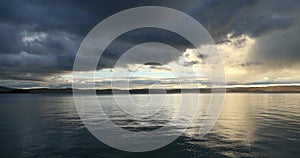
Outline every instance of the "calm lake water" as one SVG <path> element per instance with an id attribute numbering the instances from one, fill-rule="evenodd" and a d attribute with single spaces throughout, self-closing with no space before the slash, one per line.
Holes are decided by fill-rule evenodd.
<path id="1" fill-rule="evenodd" d="M 145 157 L 153 158 L 154 157 L 182 158 L 189 157 L 299 157 L 300 153 L 300 94 L 270 94 L 232 93 L 226 95 L 226 99 L 222 113 L 217 123 L 209 134 L 204 137 L 196 136 L 199 126 L 197 117 L 189 130 L 173 142 L 163 148 L 157 150 L 144 153 L 133 153 L 120 151 L 104 144 L 97 140 L 85 127 L 81 121 L 76 111 L 72 95 L 55 95 L 43 94 L 39 95 L 27 94 L 0 94 L 0 157 L 104 157 L 110 158 Z M 133 121 L 122 115 L 111 115 L 112 119 L 121 126 L 128 129 L 139 130 L 139 127 L 152 127 L 155 125 L 159 127 L 165 123 L 163 121 L 159 123 L 148 121 Z M 165 108 L 164 117 L 170 117 L 174 109 L 178 104 L 178 94 L 168 94 L 169 101 Z M 113 109 L 113 97 L 110 95 L 99 96 L 99 100 L 103 101 L 106 110 L 109 111 Z M 142 95 L 134 95 L 137 102 L 146 102 L 148 96 Z M 209 98 L 208 94 L 200 94 L 201 101 L 205 103 Z M 197 95 L 195 94 L 183 94 L 186 95 Z"/>

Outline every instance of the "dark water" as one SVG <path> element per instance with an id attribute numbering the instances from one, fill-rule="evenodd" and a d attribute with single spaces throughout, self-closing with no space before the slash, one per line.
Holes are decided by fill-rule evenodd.
<path id="1" fill-rule="evenodd" d="M 75 109 L 73 99 L 71 95 L 34 95 L 21 94 L 19 95 L 12 94 L 8 95 L 0 95 L 0 157 L 7 157 L 105 157 L 109 158 L 130 157 L 167 157 L 171 158 L 180 157 L 180 158 L 187 157 L 299 157 L 300 153 L 300 94 L 227 94 L 225 104 L 221 116 L 211 132 L 205 137 L 199 137 L 194 133 L 197 133 L 197 118 L 191 128 L 174 142 L 161 149 L 144 153 L 133 153 L 120 151 L 104 144 L 99 141 L 85 128 L 78 115 Z M 100 96 L 100 99 L 107 100 L 107 106 L 109 106 L 112 96 Z M 174 94 L 168 97 L 174 97 L 174 102 L 169 104 L 170 108 L 176 105 L 176 95 Z M 126 126 L 126 117 L 122 121 Z M 205 98 L 205 94 L 201 94 Z M 142 94 L 139 98 L 143 98 Z"/>

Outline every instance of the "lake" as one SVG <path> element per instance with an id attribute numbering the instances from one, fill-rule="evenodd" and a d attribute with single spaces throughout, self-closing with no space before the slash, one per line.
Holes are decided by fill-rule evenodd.
<path id="1" fill-rule="evenodd" d="M 228 93 L 226 97 L 222 112 L 218 121 L 211 131 L 204 137 L 197 136 L 197 132 L 199 127 L 199 117 L 196 117 L 189 129 L 172 143 L 160 149 L 143 153 L 125 152 L 110 147 L 99 141 L 87 130 L 79 117 L 75 107 L 72 95 L 44 94 L 0 94 L 0 107 L 0 153 L 1 157 L 98 157 L 117 158 L 138 157 L 167 157 L 171 158 L 196 157 L 298 157 L 300 153 L 300 94 L 294 94 L 288 93 L 284 94 L 250 93 Z M 168 123 L 163 121 L 158 122 L 146 120 L 133 120 L 115 111 L 117 114 L 111 115 L 112 119 L 117 124 L 125 129 L 132 130 L 142 130 L 156 129 Z M 167 98 L 171 101 L 167 102 L 163 113 L 158 115 L 160 120 L 172 117 L 172 111 L 177 108 L 179 94 L 168 94 Z M 113 95 L 98 96 L 107 112 L 113 111 L 115 105 Z M 134 98 L 140 103 L 147 102 L 147 95 L 140 95 L 136 94 Z M 201 101 L 205 104 L 208 100 L 210 94 L 182 94 L 185 95 L 200 95 Z"/>

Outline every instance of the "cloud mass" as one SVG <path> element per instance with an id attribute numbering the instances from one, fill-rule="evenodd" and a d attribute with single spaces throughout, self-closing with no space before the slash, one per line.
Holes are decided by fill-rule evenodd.
<path id="1" fill-rule="evenodd" d="M 0 84 L 4 86 L 17 87 L 31 87 L 42 86 L 49 87 L 57 85 L 65 86 L 69 84 L 69 79 L 64 77 L 71 73 L 77 50 L 86 34 L 97 24 L 109 16 L 123 10 L 139 6 L 163 6 L 176 9 L 190 15 L 202 24 L 212 36 L 216 42 L 224 61 L 226 76 L 229 84 L 248 84 L 260 82 L 277 83 L 295 83 L 300 82 L 299 73 L 300 54 L 299 50 L 300 32 L 300 1 L 294 0 L 281 1 L 259 0 L 234 0 L 230 1 L 214 0 L 194 0 L 186 2 L 180 1 L 153 1 L 149 2 L 135 1 L 99 1 L 95 0 L 87 1 L 76 0 L 70 1 L 65 0 L 57 1 L 19 0 L 15 1 L 1 0 L 0 5 Z M 208 57 L 209 53 L 196 54 L 193 50 L 193 46 L 184 38 L 174 33 L 159 29 L 145 28 L 131 31 L 120 36 L 106 49 L 104 55 L 99 62 L 98 68 L 100 72 L 113 68 L 115 63 L 123 53 L 136 45 L 149 42 L 158 42 L 167 44 L 177 49 L 181 52 L 173 55 L 169 55 L 154 48 L 147 49 L 137 57 L 133 58 L 124 65 L 124 69 L 128 69 L 134 64 L 147 66 L 157 70 L 163 65 L 177 65 L 184 73 L 184 67 L 193 66 L 200 68 L 205 68 L 204 57 Z M 160 58 L 163 63 L 140 63 L 141 59 L 151 57 L 151 52 Z M 244 76 L 251 73 L 251 77 Z"/>

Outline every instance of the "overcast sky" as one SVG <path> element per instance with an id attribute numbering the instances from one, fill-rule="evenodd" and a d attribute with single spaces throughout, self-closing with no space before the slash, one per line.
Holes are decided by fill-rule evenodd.
<path id="1" fill-rule="evenodd" d="M 111 15 L 125 9 L 140 6 L 163 6 L 179 10 L 193 17 L 205 27 L 214 39 L 222 56 L 225 67 L 226 79 L 228 84 L 265 84 L 300 83 L 300 4 L 298 0 L 273 1 L 261 0 L 197 0 L 185 1 L 179 0 L 159 1 L 155 0 L 143 1 L 134 1 L 130 0 L 118 1 L 91 0 L 87 1 L 79 0 L 0 0 L 0 86 L 29 88 L 34 87 L 69 87 L 71 82 L 71 74 L 76 53 L 83 39 L 94 26 Z M 113 71 L 117 71 L 113 66 L 122 53 L 137 44 L 148 42 L 160 42 L 170 45 L 180 51 L 170 56 L 151 49 L 154 54 L 164 61 L 165 66 L 154 63 L 144 64 L 140 62 L 142 58 L 149 58 L 149 50 L 142 53 L 137 57 L 132 59 L 128 65 L 122 65 L 119 72 L 128 71 L 135 71 L 133 83 L 141 85 L 150 82 L 149 78 L 161 78 L 159 82 L 171 85 L 176 85 L 175 81 L 168 79 L 173 76 L 168 70 L 168 66 L 178 67 L 184 74 L 186 68 L 190 66 L 203 67 L 202 56 L 198 54 L 187 40 L 176 34 L 165 30 L 148 28 L 128 32 L 117 39 L 108 47 L 99 63 L 97 77 L 100 86 L 105 86 Z M 186 84 L 193 83 L 193 78 L 186 73 Z M 82 76 L 87 81 L 90 77 L 88 73 Z M 200 79 L 205 75 L 205 71 L 198 74 Z"/>

